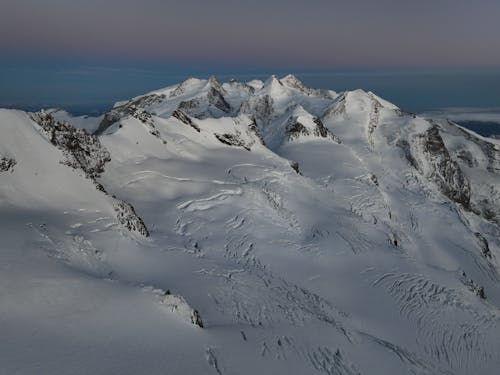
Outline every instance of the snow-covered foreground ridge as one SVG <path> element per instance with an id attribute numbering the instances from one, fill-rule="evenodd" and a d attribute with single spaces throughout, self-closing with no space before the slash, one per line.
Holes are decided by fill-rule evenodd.
<path id="1" fill-rule="evenodd" d="M 450 122 L 432 122 L 404 112 L 375 95 L 360 90 L 341 93 L 307 88 L 293 76 L 244 83 L 194 79 L 118 104 L 101 118 L 73 117 L 60 110 L 35 113 L 0 109 L 0 373 L 20 374 L 497 374 L 500 367 L 500 141 L 481 137 Z"/>

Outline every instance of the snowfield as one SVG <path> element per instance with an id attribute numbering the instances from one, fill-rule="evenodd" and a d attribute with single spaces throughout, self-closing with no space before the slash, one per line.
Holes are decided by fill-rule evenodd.
<path id="1" fill-rule="evenodd" d="M 272 77 L 265 81 L 242 82 L 193 79 L 116 104 L 110 112 L 98 118 L 76 117 L 59 110 L 31 113 L 0 109 L 0 374 L 328 374 L 498 374 L 500 358 L 500 141 L 483 137 L 447 121 L 427 120 L 403 111 L 368 91 L 337 92 L 307 88 L 295 76 Z"/>

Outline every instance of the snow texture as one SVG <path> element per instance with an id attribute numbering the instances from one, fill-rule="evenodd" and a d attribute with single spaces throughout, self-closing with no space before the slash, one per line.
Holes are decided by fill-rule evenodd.
<path id="1" fill-rule="evenodd" d="M 116 104 L 110 112 L 98 118 L 73 116 L 57 109 L 34 113 L 0 109 L 0 372 L 8 374 L 328 374 L 497 374 L 500 367 L 500 141 L 475 134 L 447 120 L 431 120 L 408 114 L 374 94 L 360 90 L 339 93 L 308 88 L 294 76 L 272 77 L 265 81 L 246 82 L 193 79 Z"/>

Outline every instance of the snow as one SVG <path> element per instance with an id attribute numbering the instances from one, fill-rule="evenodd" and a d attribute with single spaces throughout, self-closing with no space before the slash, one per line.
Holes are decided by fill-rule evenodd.
<path id="1" fill-rule="evenodd" d="M 342 93 L 307 88 L 292 76 L 245 83 L 193 79 L 115 105 L 113 121 L 104 125 L 98 141 L 110 156 L 100 176 L 90 176 L 81 169 L 65 165 L 66 152 L 52 144 L 47 133 L 32 120 L 40 118 L 21 111 L 0 110 L 0 156 L 17 161 L 14 166 L 0 173 L 0 334 L 0 363 L 4 373 L 49 374 L 256 374 L 439 374 L 495 374 L 500 364 L 500 280 L 498 260 L 500 256 L 500 159 L 498 143 L 465 131 L 452 123 L 428 120 L 408 114 L 371 93 L 360 90 Z M 100 122 L 51 111 L 55 119 L 92 131 Z M 459 202 L 450 191 L 465 193 L 455 178 L 461 172 L 470 185 L 470 203 Z M 290 125 L 298 122 L 307 130 L 290 137 Z M 315 132 L 319 120 L 332 137 Z M 476 292 L 483 286 L 486 300 Z M 490 255 L 483 253 L 487 242 Z"/>
<path id="2" fill-rule="evenodd" d="M 71 123 L 74 127 L 86 130 L 88 134 L 96 131 L 99 124 L 102 121 L 103 115 L 95 117 L 86 115 L 80 116 L 73 116 L 68 112 L 63 110 L 57 109 L 50 109 L 45 112 L 52 114 L 56 120 Z"/>

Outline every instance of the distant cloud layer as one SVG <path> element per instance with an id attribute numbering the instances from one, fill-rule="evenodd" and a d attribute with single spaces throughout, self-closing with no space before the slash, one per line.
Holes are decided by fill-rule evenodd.
<path id="1" fill-rule="evenodd" d="M 310 0 L 306 1 L 292 0 L 141 0 L 2 0 L 0 16 L 0 48 L 4 57 L 34 56 L 38 57 L 103 58 L 150 60 L 171 62 L 196 61 L 211 63 L 238 64 L 242 66 L 278 66 L 315 68 L 339 66 L 500 66 L 500 28 L 498 20 L 500 13 L 500 0 L 484 0 L 476 2 L 468 0 Z"/>
<path id="2" fill-rule="evenodd" d="M 485 122 L 500 123 L 500 107 L 498 108 L 446 108 L 421 114 L 421 116 L 429 118 L 440 119 L 446 119 L 457 122 L 466 122 L 470 121 Z"/>

